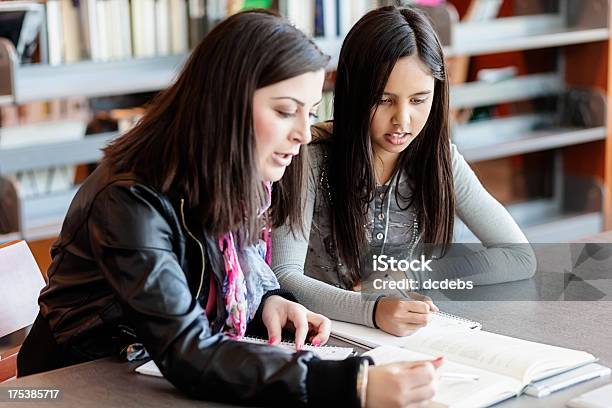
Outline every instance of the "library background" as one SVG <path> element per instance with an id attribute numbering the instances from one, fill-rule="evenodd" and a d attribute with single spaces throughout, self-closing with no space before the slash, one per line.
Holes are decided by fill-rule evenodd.
<path id="1" fill-rule="evenodd" d="M 489 191 L 507 207 L 532 242 L 567 242 L 612 228 L 612 133 L 606 124 L 612 112 L 607 103 L 611 80 L 609 0 L 415 0 L 409 1 L 353 0 L 45 0 L 37 1 L 0 1 L 0 243 L 23 238 L 28 242 L 42 271 L 48 269 L 50 245 L 58 234 L 71 198 L 102 155 L 99 149 L 137 122 L 148 100 L 172 81 L 191 49 L 220 19 L 246 8 L 259 7 L 275 9 L 315 39 L 324 52 L 332 56 L 327 75 L 324 102 L 319 111 L 321 120 L 331 118 L 335 65 L 344 36 L 355 21 L 373 7 L 388 4 L 415 4 L 429 15 L 445 47 L 451 83 L 452 139 Z M 458 242 L 476 239 L 463 225 L 456 226 Z"/>

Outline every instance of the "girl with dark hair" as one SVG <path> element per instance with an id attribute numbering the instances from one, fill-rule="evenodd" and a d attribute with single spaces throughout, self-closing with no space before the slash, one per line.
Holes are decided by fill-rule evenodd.
<path id="1" fill-rule="evenodd" d="M 235 14 L 217 26 L 193 52 L 175 83 L 155 100 L 135 128 L 106 147 L 104 159 L 79 190 L 68 211 L 59 239 L 54 243 L 47 284 L 39 298 L 40 312 L 18 356 L 18 371 L 21 376 L 122 353 L 131 358 L 149 354 L 168 380 L 191 397 L 243 404 L 290 406 L 404 406 L 430 399 L 434 390 L 432 362 L 369 367 L 369 359 L 356 357 L 340 361 L 321 361 L 308 351 L 292 353 L 276 347 L 235 341 L 247 334 L 267 336 L 272 344 L 280 342 L 282 328 L 293 330 L 298 351 L 307 339 L 315 346 L 328 341 L 330 321 L 294 302 L 291 294 L 282 290 L 265 260 L 267 244 L 259 238 L 269 230 L 265 223 L 294 225 L 301 216 L 301 171 L 300 145 L 310 142 L 309 118 L 320 100 L 327 57 L 301 32 L 277 16 L 260 10 Z M 272 198 L 270 183 L 279 181 L 287 168 L 293 185 L 278 182 Z M 271 202 L 274 208 L 270 220 L 264 219 Z"/>
<path id="2" fill-rule="evenodd" d="M 305 235 L 294 234 L 285 226 L 273 232 L 273 268 L 282 287 L 291 291 L 304 305 L 331 318 L 376 327 L 397 335 L 406 335 L 427 324 L 429 313 L 439 310 L 429 299 L 413 295 L 418 300 L 402 300 L 389 296 L 362 297 L 359 293 L 361 278 L 373 260 L 364 261 L 365 254 L 372 254 L 376 248 L 400 247 L 404 254 L 426 253 L 425 245 L 437 246 L 442 257 L 431 262 L 432 272 L 408 274 L 403 276 L 416 282 L 459 278 L 472 280 L 474 284 L 486 284 L 532 277 L 535 269 L 535 258 L 524 235 L 509 214 L 482 186 L 464 159 L 450 141 L 448 119 L 448 84 L 441 45 L 428 20 L 414 8 L 383 7 L 370 12 L 360 19 L 347 35 L 340 53 L 336 79 L 333 122 L 322 123 L 313 128 L 314 141 L 309 148 L 311 167 L 304 217 Z M 483 250 L 461 256 L 450 256 L 455 212 L 484 244 Z"/>

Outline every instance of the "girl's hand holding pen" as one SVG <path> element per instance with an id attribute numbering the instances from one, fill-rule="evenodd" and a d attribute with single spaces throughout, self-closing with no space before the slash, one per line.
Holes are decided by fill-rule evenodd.
<path id="1" fill-rule="evenodd" d="M 426 326 L 430 320 L 433 313 L 437 312 L 438 308 L 429 300 L 405 300 L 389 297 L 383 297 L 378 302 L 374 318 L 377 326 L 382 330 L 388 333 L 398 336 L 407 336 Z"/>

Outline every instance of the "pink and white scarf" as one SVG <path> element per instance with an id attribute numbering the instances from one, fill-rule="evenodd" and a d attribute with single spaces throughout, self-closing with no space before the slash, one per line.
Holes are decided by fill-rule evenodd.
<path id="1" fill-rule="evenodd" d="M 233 233 L 229 232 L 219 239 L 219 247 L 223 255 L 224 265 L 226 273 L 225 280 L 223 284 L 223 295 L 228 316 L 225 322 L 224 333 L 233 338 L 240 338 L 244 336 L 248 321 L 253 315 L 261 299 L 261 296 L 249 296 L 249 283 L 239 259 L 237 248 Z M 269 229 L 266 224 L 262 232 L 262 237 L 265 248 L 265 254 L 260 254 L 268 265 L 258 266 L 267 270 L 261 272 L 269 283 L 270 288 L 278 287 L 278 283 L 269 267 L 271 243 Z M 260 212 L 261 217 L 269 207 L 271 202 L 271 183 L 267 182 L 264 186 L 267 194 L 267 201 Z M 254 291 L 264 292 L 259 288 L 255 288 L 259 282 L 254 282 L 253 286 Z M 257 263 L 256 259 L 251 259 L 252 263 Z"/>

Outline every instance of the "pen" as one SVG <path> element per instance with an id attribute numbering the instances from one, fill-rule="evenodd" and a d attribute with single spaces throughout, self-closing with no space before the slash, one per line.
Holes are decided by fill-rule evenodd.
<path id="1" fill-rule="evenodd" d="M 478 375 L 470 374 L 459 373 L 443 372 L 445 373 L 440 373 L 439 379 L 457 380 L 472 381 L 476 381 L 480 380 Z"/>

